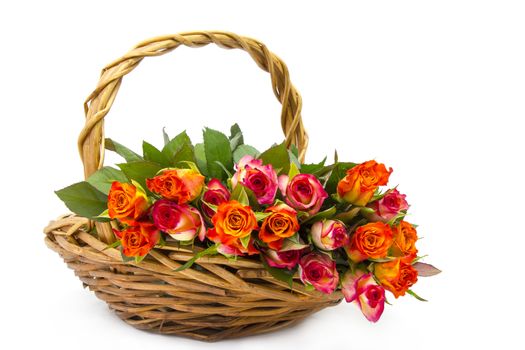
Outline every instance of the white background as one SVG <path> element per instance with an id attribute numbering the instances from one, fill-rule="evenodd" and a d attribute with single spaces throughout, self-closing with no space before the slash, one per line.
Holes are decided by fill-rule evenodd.
<path id="1" fill-rule="evenodd" d="M 0 287 L 0 348 L 9 349 L 34 347 L 60 349 L 202 349 L 206 348 L 255 349 L 325 348 L 337 345 L 346 349 L 435 349 L 463 347 L 522 348 L 523 311 L 524 192 L 525 42 L 525 9 L 521 1 L 263 1 L 259 2 L 237 1 L 49 1 L 4 1 L 0 5 L 0 77 L 2 224 L 0 233 L 2 268 Z M 83 99 L 94 89 L 101 68 L 143 39 L 162 34 L 209 29 L 227 30 L 260 39 L 288 63 L 292 80 L 304 98 L 303 118 L 311 139 L 307 161 L 317 161 L 337 148 L 341 159 L 359 162 L 373 158 L 394 168 L 391 184 L 397 184 L 412 205 L 410 220 L 420 225 L 419 251 L 430 255 L 427 260 L 445 271 L 435 278 L 421 278 L 414 290 L 431 301 L 423 304 L 408 296 L 392 302 L 378 324 L 369 324 L 354 305 L 343 304 L 316 314 L 295 327 L 272 334 L 210 345 L 180 338 L 147 334 L 125 325 L 79 282 L 56 254 L 44 247 L 42 229 L 49 221 L 67 210 L 52 192 L 82 178 L 82 170 L 76 150 L 76 138 L 83 124 Z M 261 150 L 282 139 L 279 124 L 279 103 L 273 98 L 268 74 L 259 70 L 246 53 L 209 47 L 198 49 L 181 48 L 163 57 L 147 59 L 125 79 L 107 122 L 107 135 L 138 150 L 143 138 L 160 145 L 163 125 L 172 135 L 184 129 L 197 141 L 203 125 L 228 131 L 229 125 L 238 120 L 248 141 Z"/>

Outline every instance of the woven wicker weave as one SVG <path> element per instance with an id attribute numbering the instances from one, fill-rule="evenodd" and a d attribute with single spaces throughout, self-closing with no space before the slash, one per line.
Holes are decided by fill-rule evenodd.
<path id="1" fill-rule="evenodd" d="M 51 222 L 45 229 L 47 246 L 58 253 L 86 286 L 109 305 L 121 319 L 138 328 L 166 334 L 175 334 L 210 341 L 269 332 L 288 326 L 321 309 L 339 303 L 342 297 L 340 292 L 327 295 L 314 291 L 307 291 L 301 283 L 294 282 L 291 291 L 287 284 L 271 277 L 259 261 L 241 257 L 232 261 L 221 256 L 201 257 L 191 268 L 178 272 L 173 271 L 190 259 L 199 248 L 192 250 L 183 247 L 168 245 L 152 250 L 145 260 L 138 264 L 123 261 L 118 249 L 106 248 L 115 240 L 110 223 L 94 223 L 84 218 L 68 215 Z M 123 77 L 134 69 L 144 57 L 162 55 L 180 46 L 199 47 L 212 43 L 227 49 L 238 48 L 248 52 L 260 68 L 270 73 L 273 91 L 282 105 L 281 123 L 288 146 L 295 144 L 299 150 L 300 160 L 304 159 L 308 140 L 301 119 L 301 98 L 291 83 L 286 65 L 263 44 L 253 39 L 223 32 L 193 32 L 155 38 L 141 43 L 124 56 L 104 68 L 98 85 L 85 103 L 86 124 L 79 137 L 79 148 L 86 178 L 102 166 L 104 157 L 103 119 L 111 107 Z"/>

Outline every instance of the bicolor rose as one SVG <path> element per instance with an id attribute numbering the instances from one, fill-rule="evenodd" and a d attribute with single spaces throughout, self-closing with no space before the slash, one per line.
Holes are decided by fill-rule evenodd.
<path id="1" fill-rule="evenodd" d="M 201 214 L 197 209 L 185 204 L 180 205 L 174 202 L 164 199 L 160 199 L 153 205 L 151 214 L 156 227 L 162 231 L 167 233 L 174 239 L 180 241 L 188 241 L 193 240 L 197 235 L 202 242 L 203 241 L 207 232 Z"/>
<path id="2" fill-rule="evenodd" d="M 136 187 L 134 184 L 122 183 L 116 181 L 113 182 L 108 195 L 108 214 L 111 219 L 118 219 L 124 223 L 131 224 L 142 216 L 148 207 L 148 200 L 146 195 L 142 189 Z"/>
<path id="3" fill-rule="evenodd" d="M 376 161 L 372 160 L 355 166 L 347 171 L 346 176 L 338 183 L 337 190 L 338 196 L 347 202 L 359 206 L 364 206 L 370 201 L 378 187 L 386 185 L 390 176 L 392 169 L 387 170 L 384 164 L 378 164 Z"/>
<path id="4" fill-rule="evenodd" d="M 263 251 L 263 256 L 268 265 L 272 267 L 281 268 L 285 268 L 291 270 L 296 267 L 298 263 L 301 256 L 301 250 L 275 251 L 277 250 L 268 249 Z"/>
<path id="5" fill-rule="evenodd" d="M 278 186 L 278 182 L 277 175 L 271 164 L 263 165 L 262 160 L 256 159 L 249 155 L 243 156 L 235 166 L 236 171 L 231 180 L 233 189 L 239 183 L 250 189 L 256 195 L 259 204 L 273 204 Z"/>
<path id="6" fill-rule="evenodd" d="M 178 204 L 183 204 L 192 201 L 200 195 L 204 185 L 204 176 L 192 169 L 166 169 L 161 171 L 158 175 L 150 179 L 146 179 L 147 186 L 152 192 L 157 194 L 166 199 L 172 200 Z"/>
<path id="7" fill-rule="evenodd" d="M 418 239 L 417 232 L 413 225 L 405 221 L 401 221 L 398 225 L 393 228 L 393 243 L 390 252 L 392 256 L 402 257 L 406 256 L 415 257 L 418 251 L 415 246 Z"/>
<path id="8" fill-rule="evenodd" d="M 222 203 L 229 201 L 230 197 L 230 193 L 226 187 L 218 179 L 212 178 L 209 182 L 206 190 L 203 195 L 202 199 L 204 203 L 202 205 L 202 211 L 206 217 L 211 218 L 216 212 L 205 203 L 211 204 L 217 206 Z"/>
<path id="9" fill-rule="evenodd" d="M 115 235 L 121 240 L 122 252 L 126 257 L 142 257 L 148 254 L 149 251 L 158 243 L 160 235 L 158 229 L 153 224 L 146 222 L 138 222 L 133 226 L 129 226 L 122 231 L 114 230 Z"/>
<path id="10" fill-rule="evenodd" d="M 345 246 L 345 249 L 350 259 L 355 262 L 360 262 L 369 258 L 377 259 L 386 257 L 388 251 L 392 244 L 393 238 L 393 234 L 389 225 L 381 222 L 374 222 L 358 227 L 351 237 L 349 245 Z"/>
<path id="11" fill-rule="evenodd" d="M 336 263 L 328 256 L 324 254 L 312 252 L 302 257 L 299 262 L 299 275 L 303 283 L 311 285 L 317 290 L 326 294 L 331 294 L 337 287 L 339 280 L 339 276 L 336 267 Z"/>
<path id="12" fill-rule="evenodd" d="M 413 258 L 396 258 L 398 259 L 383 263 L 378 263 L 374 265 L 374 273 L 377 278 L 383 287 L 393 293 L 396 299 L 397 298 L 404 295 L 408 289 L 417 282 L 418 271 L 411 264 Z"/>
<path id="13" fill-rule="evenodd" d="M 300 226 L 297 219 L 296 211 L 283 203 L 279 204 L 268 208 L 264 211 L 271 214 L 264 219 L 264 220 L 259 231 L 259 239 L 268 244 L 271 249 L 281 250 L 284 239 L 292 236 L 299 230 Z"/>
<path id="14" fill-rule="evenodd" d="M 385 296 L 385 289 L 376 283 L 371 272 L 366 274 L 359 271 L 355 274 L 352 274 L 351 271 L 347 271 L 342 278 L 342 291 L 346 301 L 351 302 L 355 301 L 357 303 L 365 317 L 372 322 L 377 322 L 381 316 L 384 310 Z"/>
<path id="15" fill-rule="evenodd" d="M 235 252 L 229 255 L 240 255 L 244 253 L 253 254 L 258 252 L 253 245 L 253 239 L 250 238 L 247 248 L 243 246 L 241 240 L 251 235 L 252 231 L 258 229 L 257 220 L 253 211 L 250 206 L 245 206 L 236 201 L 232 200 L 227 202 L 222 203 L 218 206 L 217 211 L 212 218 L 213 228 L 209 230 L 207 235 L 209 239 L 217 243 L 230 247 L 228 251 Z"/>
<path id="16" fill-rule="evenodd" d="M 408 210 L 409 206 L 406 200 L 406 195 L 399 193 L 398 189 L 394 189 L 379 200 L 374 202 L 370 206 L 374 211 L 374 221 L 380 221 L 387 222 L 394 218 L 402 212 Z"/>
<path id="17" fill-rule="evenodd" d="M 334 250 L 343 246 L 347 244 L 348 240 L 348 235 L 347 230 L 344 224 L 337 220 L 322 220 L 314 223 L 311 228 L 311 236 L 312 240 L 316 247 L 323 250 L 329 251 Z"/>
<path id="18" fill-rule="evenodd" d="M 320 209 L 324 201 L 328 197 L 327 193 L 317 178 L 311 174 L 297 174 L 290 180 L 287 175 L 281 175 L 279 178 L 279 186 L 282 193 L 285 198 L 286 203 L 295 209 L 308 212 L 311 215 L 316 214 Z"/>

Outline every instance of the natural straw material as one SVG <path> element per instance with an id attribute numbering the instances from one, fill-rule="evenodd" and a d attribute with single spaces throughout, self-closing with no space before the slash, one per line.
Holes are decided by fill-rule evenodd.
<path id="1" fill-rule="evenodd" d="M 174 272 L 198 250 L 168 244 L 152 251 L 142 263 L 124 262 L 118 250 L 106 246 L 115 240 L 110 223 L 94 223 L 85 218 L 69 215 L 58 219 L 45 228 L 46 244 L 60 255 L 80 279 L 88 287 L 126 322 L 138 328 L 168 334 L 176 334 L 209 341 L 269 332 L 288 326 L 325 307 L 339 303 L 342 297 L 340 292 L 327 295 L 314 291 L 307 291 L 301 283 L 293 283 L 292 288 L 269 275 L 260 262 L 241 257 L 234 261 L 218 256 L 199 258 L 191 268 L 178 272 Z M 112 106 L 123 77 L 134 69 L 144 57 L 162 55 L 180 46 L 199 47 L 212 43 L 227 49 L 238 48 L 248 52 L 260 68 L 270 73 L 274 94 L 282 104 L 281 123 L 288 146 L 296 145 L 303 161 L 308 141 L 301 119 L 301 97 L 291 83 L 286 65 L 263 44 L 253 39 L 223 32 L 191 32 L 151 39 L 138 45 L 127 54 L 104 68 L 97 86 L 85 102 L 86 124 L 80 135 L 78 143 L 86 178 L 102 167 L 104 156 L 104 118 Z"/>

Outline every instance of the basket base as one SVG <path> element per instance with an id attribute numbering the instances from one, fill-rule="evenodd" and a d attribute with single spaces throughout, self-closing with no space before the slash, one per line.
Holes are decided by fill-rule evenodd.
<path id="1" fill-rule="evenodd" d="M 279 281 L 270 276 L 260 262 L 242 258 L 232 261 L 219 256 L 200 259 L 190 268 L 179 272 L 174 271 L 195 254 L 187 248 L 165 246 L 160 250 L 151 251 L 147 258 L 139 263 L 123 262 L 119 252 L 100 241 L 89 232 L 89 223 L 86 219 L 68 216 L 52 223 L 45 229 L 47 246 L 58 253 L 81 281 L 113 310 L 119 318 L 136 328 L 162 334 L 173 334 L 203 341 L 215 341 L 271 332 L 293 325 L 310 315 L 326 307 L 338 304 L 342 298 L 340 291 L 329 295 L 306 290 L 302 284 L 294 282 L 291 289 L 285 282 Z"/>

